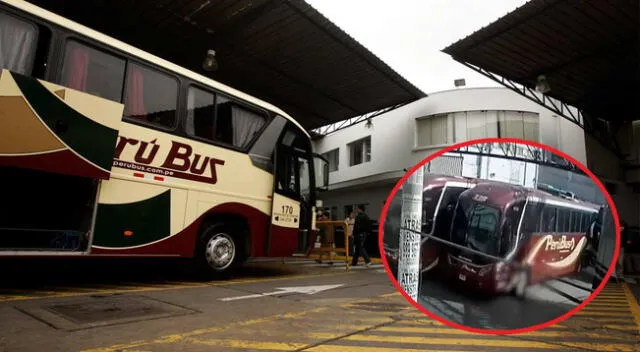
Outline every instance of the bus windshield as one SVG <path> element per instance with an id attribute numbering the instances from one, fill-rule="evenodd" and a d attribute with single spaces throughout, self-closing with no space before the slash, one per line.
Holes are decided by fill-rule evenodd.
<path id="1" fill-rule="evenodd" d="M 498 209 L 471 201 L 467 199 L 460 199 L 456 208 L 453 222 L 452 235 L 452 239 L 456 243 L 492 256 L 499 256 L 499 251 L 498 227 L 500 216 L 500 212 Z"/>

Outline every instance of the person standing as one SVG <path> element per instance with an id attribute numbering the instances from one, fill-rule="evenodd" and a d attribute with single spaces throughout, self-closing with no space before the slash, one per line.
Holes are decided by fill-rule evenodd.
<path id="1" fill-rule="evenodd" d="M 347 232 L 349 244 L 349 253 L 352 257 L 353 256 L 355 252 L 354 238 L 353 233 L 355 222 L 356 213 L 352 211 L 348 215 L 345 221 L 348 225 L 346 230 Z"/>
<path id="2" fill-rule="evenodd" d="M 357 205 L 357 212 L 353 232 L 355 244 L 355 249 L 352 261 L 352 266 L 357 266 L 360 256 L 362 256 L 365 262 L 365 265 L 368 266 L 371 264 L 371 260 L 365 248 L 365 243 L 367 235 L 370 233 L 371 221 L 366 213 L 363 205 Z"/>

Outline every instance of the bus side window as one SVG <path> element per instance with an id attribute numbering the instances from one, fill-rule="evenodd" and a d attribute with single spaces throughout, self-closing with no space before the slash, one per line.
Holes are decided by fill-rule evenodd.
<path id="1" fill-rule="evenodd" d="M 127 65 L 125 95 L 125 116 L 129 118 L 143 121 L 166 128 L 171 128 L 175 127 L 178 96 L 178 81 L 173 77 L 168 75 L 132 62 Z"/>
<path id="2" fill-rule="evenodd" d="M 60 84 L 70 88 L 117 102 L 121 102 L 124 83 L 125 69 L 125 60 L 96 49 L 86 46 L 74 40 L 69 40 L 66 44 L 65 49 Z"/>
<path id="3" fill-rule="evenodd" d="M 246 108 L 236 103 L 225 97 L 218 95 L 216 105 L 216 128 L 215 135 L 216 139 L 223 142 L 240 148 L 244 148 L 252 141 L 254 137 L 262 128 L 265 124 L 267 119 L 265 114 L 255 110 Z"/>
<path id="4" fill-rule="evenodd" d="M 4 13 L 0 13 L 0 68 L 9 70 L 24 75 L 30 75 L 34 66 L 37 45 L 39 34 L 38 27 L 28 22 L 19 19 Z"/>
<path id="5" fill-rule="evenodd" d="M 193 87 L 189 87 L 187 99 L 187 112 L 185 128 L 188 135 L 202 138 L 210 140 L 214 140 L 214 119 L 215 95 L 207 91 Z"/>
<path id="6" fill-rule="evenodd" d="M 556 232 L 556 208 L 552 206 L 545 206 L 542 213 L 541 222 L 541 228 L 542 232 Z"/>

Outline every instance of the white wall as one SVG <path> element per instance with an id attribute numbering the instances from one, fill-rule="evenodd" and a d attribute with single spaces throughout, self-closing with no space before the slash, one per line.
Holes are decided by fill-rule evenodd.
<path id="1" fill-rule="evenodd" d="M 447 145 L 421 149 L 415 148 L 416 118 L 442 113 L 481 110 L 509 110 L 539 113 L 540 142 L 558 149 L 570 155 L 582 163 L 586 165 L 585 140 L 583 130 L 569 121 L 561 117 L 554 117 L 553 112 L 530 100 L 506 88 L 479 88 L 459 89 L 433 93 L 421 100 L 373 118 L 373 129 L 367 129 L 364 122 L 333 133 L 315 142 L 315 152 L 323 153 L 339 147 L 340 158 L 338 171 L 330 172 L 330 184 L 342 182 L 382 173 L 410 168 L 423 159 Z M 366 163 L 349 167 L 347 143 L 371 135 L 371 161 Z M 453 141 L 452 132 L 449 132 L 448 145 Z"/>

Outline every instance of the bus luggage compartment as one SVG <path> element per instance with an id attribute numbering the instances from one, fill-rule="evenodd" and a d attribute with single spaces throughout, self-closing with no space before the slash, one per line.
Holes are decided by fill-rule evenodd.
<path id="1" fill-rule="evenodd" d="M 109 179 L 123 111 L 122 104 L 44 81 L 3 70 L 0 73 L 0 166 L 9 166 L 98 179 Z"/>
<path id="2" fill-rule="evenodd" d="M 71 176 L 19 168 L 0 166 L 0 252 L 0 256 L 22 251 L 87 252 L 99 180 L 75 176 Z"/>

